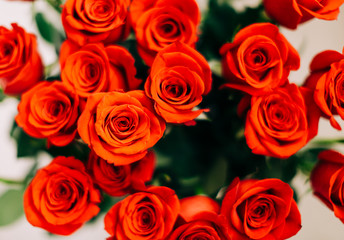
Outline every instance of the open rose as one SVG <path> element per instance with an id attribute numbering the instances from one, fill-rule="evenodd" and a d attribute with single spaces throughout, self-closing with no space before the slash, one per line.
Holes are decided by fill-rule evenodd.
<path id="1" fill-rule="evenodd" d="M 18 106 L 18 114 L 15 119 L 18 125 L 23 128 L 25 132 L 31 136 L 38 138 L 47 138 L 49 143 L 58 146 L 64 146 L 73 141 L 77 131 L 77 121 L 79 114 L 79 99 L 76 93 L 67 89 L 62 82 L 54 81 L 55 82 L 42 81 L 28 91 L 24 93 Z"/>
<path id="2" fill-rule="evenodd" d="M 330 119 L 330 122 L 333 127 L 339 130 L 341 130 L 340 126 L 333 116 L 337 114 L 344 120 L 344 94 L 342 90 L 344 86 L 344 55 L 340 53 L 335 51 L 327 50 L 316 55 L 312 61 L 310 66 L 311 72 L 310 76 L 306 80 L 305 86 L 313 90 L 314 90 L 314 100 L 318 106 L 321 110 L 324 116 Z"/>
<path id="3" fill-rule="evenodd" d="M 135 32 L 138 45 L 138 52 L 147 65 L 151 66 L 155 56 L 160 50 L 172 43 L 179 41 L 193 47 L 198 38 L 197 37 L 197 30 L 200 19 L 200 13 L 196 0 L 185 0 L 181 1 L 177 0 L 133 0 L 133 1 L 130 7 L 130 14 L 133 27 Z"/>
<path id="4" fill-rule="evenodd" d="M 112 45 L 104 47 L 103 43 L 92 44 L 88 44 L 82 47 L 79 47 L 69 40 L 66 40 L 61 47 L 60 59 L 61 69 L 61 77 L 64 84 L 69 88 L 74 90 L 82 97 L 87 98 L 90 94 L 98 92 L 107 92 L 115 90 L 123 90 L 125 91 L 137 89 L 141 82 L 141 81 L 135 78 L 136 70 L 134 64 L 134 59 L 126 49 L 120 46 Z"/>
<path id="5" fill-rule="evenodd" d="M 161 50 L 153 62 L 150 74 L 145 84 L 145 91 L 147 95 L 155 101 L 155 111 L 168 122 L 173 123 L 184 123 L 192 120 L 202 113 L 205 109 L 194 110 L 194 108 L 200 104 L 204 95 L 208 94 L 211 89 L 212 80 L 210 68 L 204 57 L 195 50 L 188 46 L 182 43 L 177 42 Z"/>
<path id="6" fill-rule="evenodd" d="M 67 0 L 64 4 L 61 16 L 63 25 L 68 38 L 81 46 L 87 43 L 97 43 L 95 42 L 112 43 L 124 39 L 129 33 L 129 25 L 127 20 L 128 8 L 130 4 L 130 0 Z"/>
<path id="7" fill-rule="evenodd" d="M 90 147 L 100 157 L 115 165 L 126 165 L 141 159 L 146 155 L 148 148 L 153 147 L 162 136 L 166 127 L 164 122 L 154 111 L 153 105 L 150 99 L 146 97 L 143 91 L 136 90 L 125 93 L 121 92 L 98 93 L 91 95 L 88 99 L 85 108 L 78 121 L 78 131 L 81 137 Z"/>
<path id="8" fill-rule="evenodd" d="M 299 24 L 309 20 L 315 17 L 315 18 L 327 20 L 336 20 L 339 13 L 339 8 L 344 2 L 344 0 L 280 0 L 265 0 L 263 1 L 266 12 L 269 16 L 275 20 L 280 24 L 291 29 L 296 29 Z"/>
<path id="9" fill-rule="evenodd" d="M 44 229 L 54 234 L 67 235 L 71 234 L 83 225 L 88 220 L 97 215 L 100 209 L 97 205 L 101 200 L 100 192 L 94 187 L 91 177 L 86 173 L 84 164 L 73 157 L 63 157 L 61 156 L 54 159 L 49 165 L 38 171 L 30 184 L 27 188 L 24 195 L 24 210 L 28 221 L 33 225 Z"/>
<path id="10" fill-rule="evenodd" d="M 43 75 L 43 66 L 39 55 L 35 36 L 32 34 L 26 33 L 24 29 L 20 27 L 16 24 L 12 24 L 12 31 L 4 27 L 0 26 L 0 86 L 6 94 L 14 95 L 21 94 L 40 81 Z"/>
<path id="11" fill-rule="evenodd" d="M 225 87 L 234 88 L 245 92 L 251 95 L 260 95 L 271 91 L 275 88 L 287 83 L 290 70 L 295 70 L 299 68 L 300 64 L 300 59 L 297 52 L 279 31 L 278 27 L 269 23 L 255 23 L 239 31 L 236 35 L 232 43 L 227 43 L 222 46 L 220 50 L 222 57 L 222 63 L 223 73 L 228 82 L 222 86 Z"/>
<path id="12" fill-rule="evenodd" d="M 137 183 L 141 186 L 141 184 L 150 180 L 151 180 L 154 170 L 155 160 L 155 156 L 153 151 L 149 151 L 144 158 L 138 161 L 131 164 L 119 166 L 115 166 L 114 164 L 110 164 L 106 161 L 98 156 L 92 151 L 90 155 L 88 161 L 87 168 L 95 183 L 105 192 L 109 195 L 114 196 L 121 196 L 131 192 L 135 187 Z"/>
<path id="13" fill-rule="evenodd" d="M 213 240 L 217 240 L 230 239 L 228 233 L 228 229 L 225 217 L 219 215 L 220 208 L 217 202 L 208 197 L 204 196 L 192 196 L 180 200 L 181 209 L 180 212 L 181 220 L 177 221 L 175 228 L 169 236 L 168 240 L 183 240 L 192 239 Z"/>
<path id="14" fill-rule="evenodd" d="M 343 194 L 344 184 L 344 155 L 338 152 L 331 150 L 322 151 L 318 156 L 319 161 L 312 171 L 310 178 L 313 191 L 316 196 L 326 204 L 330 209 L 334 211 L 335 216 L 338 217 L 344 224 L 344 198 Z"/>
<path id="15" fill-rule="evenodd" d="M 233 240 L 249 240 L 253 239 L 266 240 L 270 239 L 281 240 L 289 238 L 296 234 L 301 229 L 301 217 L 296 203 L 293 197 L 293 191 L 289 185 L 278 179 L 252 180 L 254 179 L 240 181 L 237 177 L 228 188 L 221 206 L 221 214 L 227 217 L 230 239 Z"/>
<path id="16" fill-rule="evenodd" d="M 174 191 L 166 187 L 151 187 L 143 191 L 130 195 L 126 198 L 112 207 L 106 215 L 104 220 L 105 222 L 105 229 L 115 240 L 128 240 L 132 239 L 149 240 L 165 240 L 172 229 L 174 225 L 179 212 L 180 206 L 178 198 Z"/>
<path id="17" fill-rule="evenodd" d="M 245 135 L 247 144 L 251 148 L 253 153 L 280 158 L 286 158 L 297 152 L 300 149 L 311 139 L 317 134 L 320 113 L 316 105 L 313 100 L 312 91 L 303 88 L 299 89 L 295 84 L 291 84 L 282 88 L 278 88 L 268 95 L 258 96 L 253 96 L 251 100 L 251 109 L 248 111 L 245 128 Z"/>

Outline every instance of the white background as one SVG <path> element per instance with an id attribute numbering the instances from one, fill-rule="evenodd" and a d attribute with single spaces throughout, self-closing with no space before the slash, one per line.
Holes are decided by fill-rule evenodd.
<path id="1" fill-rule="evenodd" d="M 341 52 L 344 45 L 344 8 L 341 9 L 343 13 L 339 15 L 338 21 L 323 21 L 315 19 L 300 26 L 297 30 L 293 31 L 282 29 L 281 31 L 299 52 L 301 56 L 301 67 L 299 71 L 295 72 L 290 75 L 290 80 L 299 84 L 303 82 L 308 73 L 309 64 L 314 55 L 324 50 L 329 49 L 335 50 Z M 335 217 L 333 213 L 311 194 L 309 184 L 304 176 L 299 174 L 294 181 L 294 183 L 300 195 L 299 208 L 301 212 L 303 229 L 291 240 L 304 240 L 308 239 L 317 240 L 342 240 L 344 237 L 344 225 Z M 16 159 L 16 149 L 13 140 L 9 138 L 9 130 L 16 112 L 17 101 L 14 99 L 7 99 L 0 104 L 0 178 L 21 179 L 33 162 L 27 159 Z M 53 239 L 57 240 L 62 239 L 77 240 L 82 239 L 105 239 L 108 235 L 104 229 L 102 217 L 96 223 L 86 225 L 71 236 L 66 237 L 50 236 L 43 230 L 38 228 L 32 227 L 23 216 L 22 218 L 10 226 L 0 227 L 0 239 L 14 240 L 19 239 L 33 239 L 38 240 Z M 9 2 L 0 0 L 0 24 L 9 27 L 11 22 L 16 22 L 30 32 L 36 33 L 37 32 L 31 12 L 32 8 L 31 3 L 23 2 Z M 321 121 L 318 138 L 339 138 L 343 136 L 343 132 L 337 131 L 330 127 L 328 121 Z M 56 59 L 53 49 L 46 43 L 42 39 L 38 39 L 39 49 L 45 64 L 53 63 Z M 232 0 L 240 10 L 246 5 L 255 5 L 257 0 Z M 8 187 L 0 183 L 0 194 Z M 46 156 L 42 156 L 42 165 L 47 164 Z M 201 8 L 205 7 L 205 1 L 199 0 Z M 48 14 L 54 19 L 58 22 L 58 18 L 52 14 Z"/>

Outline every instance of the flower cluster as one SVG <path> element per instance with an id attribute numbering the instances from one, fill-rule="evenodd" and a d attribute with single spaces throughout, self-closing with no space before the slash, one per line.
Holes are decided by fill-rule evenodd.
<path id="1" fill-rule="evenodd" d="M 201 15 L 196 0 L 66 0 L 62 6 L 54 6 L 60 14 L 66 37 L 62 44 L 58 44 L 60 71 L 57 75 L 45 70 L 38 51 L 35 37 L 14 23 L 11 30 L 0 26 L 0 83 L 4 93 L 20 98 L 15 125 L 28 140 L 44 142 L 35 154 L 43 149 L 54 157 L 50 164 L 38 170 L 24 192 L 24 209 L 27 220 L 33 225 L 55 234 L 70 235 L 102 211 L 107 211 L 104 219 L 105 229 L 113 240 L 174 240 L 181 239 L 282 240 L 294 236 L 301 228 L 301 218 L 290 183 L 292 178 L 263 173 L 273 172 L 267 161 L 293 162 L 298 157 L 297 153 L 317 135 L 320 116 L 327 118 L 335 129 L 341 129 L 335 114 L 344 119 L 344 55 L 330 49 L 316 55 L 310 66 L 310 75 L 301 87 L 289 81 L 289 73 L 300 68 L 300 57 L 297 51 L 280 32 L 276 23 L 293 29 L 314 17 L 329 20 L 335 19 L 343 1 L 328 0 L 324 2 L 263 0 L 262 7 L 267 14 L 255 14 L 266 18 L 238 25 L 241 29 L 216 40 L 214 45 L 206 46 L 212 31 L 219 33 L 223 24 L 211 25 L 215 15 L 232 8 L 215 0 L 209 1 L 211 7 L 201 27 Z M 327 149 L 319 154 L 320 161 L 312 171 L 311 181 L 315 194 L 344 222 L 342 190 L 344 186 L 344 157 L 339 153 Z M 222 75 L 210 68 L 209 61 L 216 58 L 222 69 Z M 116 199 L 110 210 L 100 205 L 107 199 Z M 291 170 L 295 177 L 299 162 Z"/>

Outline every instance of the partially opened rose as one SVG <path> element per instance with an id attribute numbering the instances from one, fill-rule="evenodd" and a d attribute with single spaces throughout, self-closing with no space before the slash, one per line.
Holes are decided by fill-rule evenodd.
<path id="1" fill-rule="evenodd" d="M 149 240 L 165 240 L 172 229 L 174 225 L 178 215 L 180 207 L 178 197 L 172 189 L 165 187 L 151 187 L 143 191 L 130 195 L 120 202 L 113 206 L 105 216 L 105 229 L 115 240 L 128 240 L 132 239 Z"/>
<path id="2" fill-rule="evenodd" d="M 311 19 L 316 18 L 326 20 L 336 20 L 339 13 L 339 8 L 344 2 L 344 0 L 315 0 L 265 0 L 263 1 L 265 9 L 268 15 L 275 20 L 280 24 L 284 26 L 292 29 L 296 29 L 298 25 Z"/>
<path id="3" fill-rule="evenodd" d="M 320 112 L 313 100 L 312 91 L 304 88 L 298 88 L 295 84 L 291 84 L 284 87 L 278 88 L 269 94 L 261 96 L 253 96 L 251 99 L 251 107 L 247 114 L 245 129 L 245 135 L 247 144 L 251 148 L 253 153 L 280 158 L 286 158 L 292 155 L 302 148 L 305 144 L 317 134 Z"/>
<path id="4" fill-rule="evenodd" d="M 12 31 L 0 25 L 0 86 L 6 94 L 15 95 L 23 93 L 42 79 L 43 73 L 43 65 L 37 48 L 36 37 L 32 34 L 28 33 L 22 28 L 16 24 L 12 24 Z"/>
<path id="5" fill-rule="evenodd" d="M 64 3 L 61 16 L 63 25 L 68 38 L 81 46 L 87 43 L 94 43 L 98 42 L 109 43 L 125 39 L 129 33 L 128 14 L 128 8 L 130 4 L 130 0 L 68 0 Z"/>
<path id="6" fill-rule="evenodd" d="M 204 196 L 192 196 L 180 200 L 181 208 L 180 212 L 180 216 L 182 219 L 177 222 L 175 228 L 169 236 L 168 240 L 185 240 L 192 239 L 213 240 L 217 240 L 230 239 L 228 232 L 228 228 L 227 223 L 225 217 L 219 215 L 220 207 L 218 203 L 214 200 L 208 197 Z"/>
<path id="7" fill-rule="evenodd" d="M 166 126 L 164 121 L 155 113 L 152 101 L 140 90 L 134 90 L 136 91 L 122 92 L 96 93 L 88 97 L 87 103 L 84 110 L 79 119 L 78 124 L 78 131 L 81 137 L 98 156 L 104 159 L 109 163 L 117 165 L 126 165 L 142 159 L 146 154 L 148 149 L 154 146 L 163 135 Z"/>
<path id="8" fill-rule="evenodd" d="M 196 0 L 185 0 L 181 1 L 177 0 L 133 0 L 133 1 L 130 7 L 130 15 L 134 31 L 136 36 L 138 52 L 147 65 L 151 66 L 155 56 L 158 52 L 168 45 L 177 41 L 185 43 L 193 48 L 197 40 L 197 30 L 200 20 L 200 12 Z"/>
<path id="9" fill-rule="evenodd" d="M 227 219 L 229 230 L 230 240 L 249 240 L 253 239 L 266 240 L 270 239 L 281 240 L 289 238 L 295 235 L 301 229 L 301 217 L 296 203 L 293 197 L 293 191 L 289 185 L 278 179 L 269 179 L 259 180 L 251 179 L 240 181 L 239 179 L 235 179 L 228 188 L 221 206 L 221 212 Z"/>
<path id="10" fill-rule="evenodd" d="M 311 74 L 307 79 L 305 85 L 308 88 L 312 89 L 314 92 L 314 100 L 318 106 L 321 110 L 324 116 L 330 119 L 330 122 L 333 127 L 339 130 L 341 130 L 340 126 L 333 116 L 338 114 L 344 121 L 344 94 L 342 90 L 344 86 L 344 55 L 340 53 L 335 51 L 328 50 L 320 53 L 315 56 L 310 65 Z"/>
<path id="11" fill-rule="evenodd" d="M 156 57 L 153 63 L 150 74 L 145 83 L 145 91 L 148 97 L 154 100 L 154 107 L 157 113 L 170 123 L 184 123 L 193 120 L 202 113 L 206 109 L 195 109 L 202 101 L 203 96 L 210 92 L 212 81 L 210 68 L 205 58 L 195 50 L 183 43 L 177 42 L 163 49 Z"/>
<path id="12" fill-rule="evenodd" d="M 77 92 L 78 95 L 82 97 L 87 98 L 90 94 L 98 92 L 107 92 L 115 90 L 123 90 L 125 91 L 137 89 L 141 82 L 142 81 L 135 78 L 136 70 L 134 64 L 134 59 L 126 49 L 120 46 L 113 45 L 105 46 L 101 43 L 87 44 L 81 47 L 78 46 L 68 39 L 62 44 L 60 53 L 61 75 L 62 82 L 69 88 Z"/>
<path id="13" fill-rule="evenodd" d="M 18 125 L 23 128 L 26 133 L 35 138 L 47 138 L 49 143 L 58 146 L 64 146 L 72 142 L 77 132 L 77 122 L 79 115 L 79 96 L 73 91 L 67 89 L 63 83 L 58 81 L 50 82 L 46 81 L 42 81 L 23 94 L 20 102 L 18 106 L 18 114 L 15 119 Z"/>
<path id="14" fill-rule="evenodd" d="M 87 221 L 99 213 L 99 209 L 98 205 L 101 200 L 100 192 L 94 186 L 91 178 L 87 173 L 83 163 L 73 157 L 62 157 L 57 157 L 47 166 L 39 170 L 27 188 L 24 195 L 24 209 L 27 220 L 34 226 L 40 227 L 54 234 L 67 235 L 71 234 L 81 227 Z"/>
<path id="15" fill-rule="evenodd" d="M 227 81 L 222 87 L 227 87 L 237 89 L 245 92 L 251 95 L 261 95 L 272 91 L 273 89 L 288 83 L 288 77 L 290 70 L 295 70 L 299 68 L 300 64 L 300 59 L 298 53 L 280 32 L 277 26 L 269 23 L 255 23 L 237 32 L 232 43 L 227 43 L 222 46 L 220 50 L 222 57 L 222 64 L 223 74 Z"/>
<path id="16" fill-rule="evenodd" d="M 318 162 L 312 171 L 310 177 L 313 193 L 329 207 L 340 220 L 344 223 L 344 198 L 343 194 L 344 184 L 344 155 L 338 152 L 331 150 L 322 151 L 318 156 L 319 161 Z"/>
<path id="17" fill-rule="evenodd" d="M 91 153 L 88 160 L 87 169 L 96 184 L 106 193 L 111 196 L 121 196 L 133 192 L 136 186 L 142 186 L 143 183 L 151 180 L 154 171 L 155 163 L 155 155 L 153 151 L 149 151 L 142 159 L 138 161 L 131 164 L 118 166 L 109 163 L 92 152 Z"/>

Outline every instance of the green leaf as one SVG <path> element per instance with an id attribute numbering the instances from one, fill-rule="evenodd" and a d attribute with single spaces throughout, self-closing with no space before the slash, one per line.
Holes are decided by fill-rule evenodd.
<path id="1" fill-rule="evenodd" d="M 3 89 L 0 89 L 0 102 L 4 100 L 6 97 L 6 96 L 3 91 Z"/>
<path id="2" fill-rule="evenodd" d="M 3 226 L 11 224 L 22 216 L 24 212 L 23 209 L 23 190 L 21 189 L 10 189 L 2 195 L 0 197 L 0 226 Z"/>
<path id="3" fill-rule="evenodd" d="M 209 171 L 207 175 L 204 179 L 204 191 L 207 195 L 211 195 L 218 192 L 219 189 L 224 186 L 226 181 L 228 164 L 226 160 L 224 159 L 218 159 L 216 162 Z"/>
<path id="4" fill-rule="evenodd" d="M 55 28 L 53 24 L 48 21 L 45 17 L 43 13 L 38 12 L 35 16 L 36 25 L 37 25 L 39 32 L 43 39 L 52 44 L 54 44 L 54 45 L 58 54 L 62 43 L 65 39 L 65 35 Z"/>

